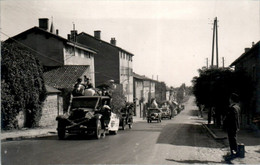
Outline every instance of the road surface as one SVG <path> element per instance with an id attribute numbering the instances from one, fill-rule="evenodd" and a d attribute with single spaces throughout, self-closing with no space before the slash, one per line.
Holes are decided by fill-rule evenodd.
<path id="1" fill-rule="evenodd" d="M 96 140 L 94 138 L 81 136 L 69 136 L 64 140 L 58 140 L 56 135 L 40 138 L 17 141 L 11 141 L 3 142 L 1 146 L 2 162 L 3 165 L 13 165 L 17 164 L 24 165 L 71 164 L 166 164 L 213 163 L 224 163 L 222 157 L 225 153 L 224 149 L 224 145 L 213 140 L 201 126 L 202 120 L 198 118 L 196 108 L 193 102 L 194 98 L 192 96 L 185 105 L 185 109 L 179 114 L 171 120 L 164 120 L 160 123 L 154 122 L 149 124 L 145 121 L 134 124 L 132 129 L 120 130 L 117 135 L 107 135 L 104 139 Z"/>

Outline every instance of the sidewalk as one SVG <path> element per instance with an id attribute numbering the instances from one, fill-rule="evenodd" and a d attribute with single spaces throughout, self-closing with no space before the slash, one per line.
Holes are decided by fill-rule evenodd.
<path id="1" fill-rule="evenodd" d="M 238 143 L 243 143 L 245 146 L 245 158 L 237 158 L 231 161 L 230 163 L 235 164 L 260 164 L 260 137 L 258 133 L 258 132 L 251 130 L 245 129 L 243 129 L 239 131 L 237 136 Z M 220 128 L 218 128 L 212 124 L 208 125 L 207 122 L 207 114 L 205 113 L 204 112 L 203 117 L 206 123 L 202 124 L 202 125 L 216 141 L 223 143 L 226 147 L 224 151 L 229 152 L 229 143 L 227 137 L 227 133 L 225 132 Z"/>
<path id="2" fill-rule="evenodd" d="M 53 126 L 47 127 L 43 127 L 32 129 L 26 129 L 26 128 L 19 130 L 5 131 L 1 131 L 1 141 L 5 141 L 20 140 L 34 138 L 48 136 L 52 135 L 56 135 L 57 133 L 57 129 L 56 131 L 57 126 L 55 125 Z M 147 121 L 140 118 L 134 116 L 134 123 L 142 122 L 143 121 Z"/>

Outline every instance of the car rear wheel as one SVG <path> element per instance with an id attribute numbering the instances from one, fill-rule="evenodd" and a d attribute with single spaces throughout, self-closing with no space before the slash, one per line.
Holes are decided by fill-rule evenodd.
<path id="1" fill-rule="evenodd" d="M 101 137 L 102 132 L 100 131 L 102 130 L 101 125 L 101 121 L 99 120 L 97 120 L 96 124 L 95 137 L 96 139 L 100 139 Z"/>

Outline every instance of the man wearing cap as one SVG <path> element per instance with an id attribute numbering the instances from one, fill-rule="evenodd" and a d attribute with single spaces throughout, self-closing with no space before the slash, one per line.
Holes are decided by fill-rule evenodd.
<path id="1" fill-rule="evenodd" d="M 240 127 L 239 115 L 240 109 L 238 102 L 239 104 L 239 98 L 237 94 L 233 93 L 232 93 L 229 100 L 230 104 L 230 106 L 229 106 L 225 122 L 227 130 L 229 143 L 231 152 L 231 157 L 234 158 L 238 156 L 237 150 L 238 151 L 237 137 L 237 133 Z"/>

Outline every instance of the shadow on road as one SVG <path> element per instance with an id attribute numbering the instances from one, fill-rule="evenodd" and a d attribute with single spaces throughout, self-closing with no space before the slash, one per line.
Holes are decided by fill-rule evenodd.
<path id="1" fill-rule="evenodd" d="M 222 164 L 227 162 L 221 162 L 223 161 L 218 162 L 214 161 L 200 160 L 180 160 L 166 159 L 168 161 L 173 161 L 179 163 L 192 164 L 196 164 L 194 163 L 199 164 L 208 164 L 213 163 L 213 164 L 217 163 L 221 163 Z"/>
<path id="2" fill-rule="evenodd" d="M 167 124 L 163 129 L 160 134 L 157 140 L 157 143 L 167 144 L 185 146 L 207 147 L 210 148 L 219 148 L 219 145 L 216 145 L 216 143 L 214 143 L 212 138 L 209 138 L 209 136 L 206 131 L 201 125 L 187 124 Z"/>

